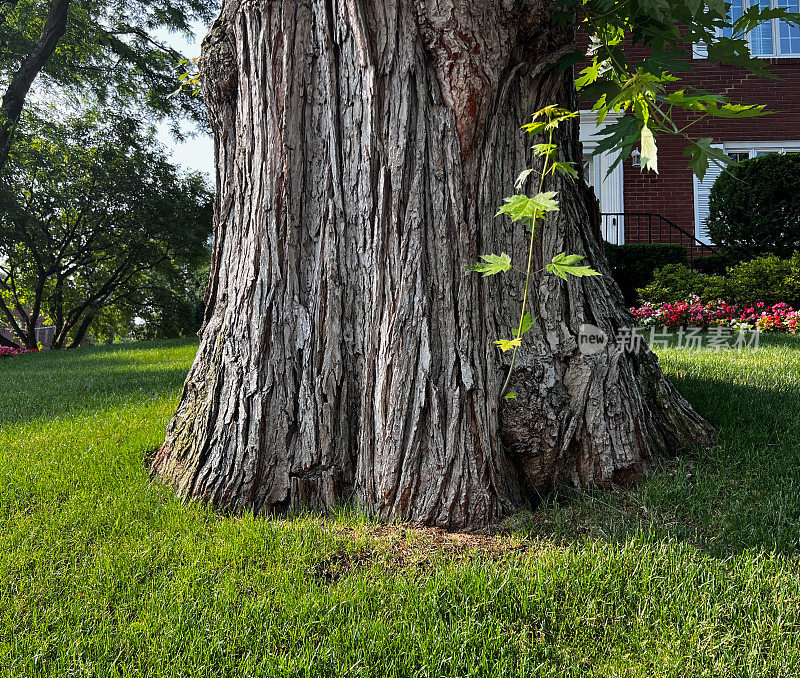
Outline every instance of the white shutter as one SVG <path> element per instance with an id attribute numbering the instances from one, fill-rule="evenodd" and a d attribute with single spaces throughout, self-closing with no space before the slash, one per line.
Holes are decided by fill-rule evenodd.
<path id="1" fill-rule="evenodd" d="M 701 242 L 707 244 L 711 244 L 711 242 L 706 223 L 709 215 L 709 201 L 711 189 L 715 182 L 722 172 L 723 168 L 715 162 L 711 161 L 703 180 L 699 180 L 695 174 L 694 178 L 694 204 L 695 226 L 695 237 Z M 711 147 L 721 149 L 723 145 L 715 144 Z"/>
<path id="2" fill-rule="evenodd" d="M 700 42 L 692 45 L 692 59 L 708 59 L 708 50 L 707 46 L 704 42 Z"/>

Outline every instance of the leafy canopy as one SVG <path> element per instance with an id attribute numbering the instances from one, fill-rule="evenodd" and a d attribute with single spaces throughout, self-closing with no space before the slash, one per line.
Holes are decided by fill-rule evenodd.
<path id="1" fill-rule="evenodd" d="M 770 76 L 765 63 L 750 53 L 747 33 L 764 21 L 779 18 L 793 25 L 800 25 L 800 15 L 784 9 L 752 6 L 735 22 L 728 19 L 728 5 L 722 0 L 561 0 L 562 17 L 566 22 L 577 10 L 582 18 L 579 27 L 589 35 L 589 63 L 579 74 L 576 85 L 582 96 L 592 101 L 600 123 L 611 112 L 627 114 L 600 132 L 604 137 L 594 152 L 619 151 L 616 161 L 609 170 L 629 157 L 634 147 L 640 144 L 643 169 L 658 171 L 656 136 L 661 132 L 684 137 L 690 167 L 702 180 L 711 162 L 724 164 L 730 161 L 720 150 L 711 148 L 712 139 L 691 137 L 691 127 L 704 117 L 745 118 L 767 114 L 763 104 L 730 103 L 722 94 L 679 87 L 679 72 L 692 70 L 687 45 L 703 44 L 709 61 L 741 67 L 763 76 Z M 680 127 L 674 120 L 677 109 L 695 114 L 690 122 Z M 567 63 L 575 63 L 586 56 L 578 50 L 565 58 Z"/>
<path id="2" fill-rule="evenodd" d="M 192 23 L 196 21 L 207 23 L 218 10 L 218 0 L 72 0 L 68 8 L 65 31 L 39 75 L 46 90 L 54 88 L 112 106 L 118 110 L 141 106 L 157 117 L 173 119 L 185 113 L 197 120 L 205 119 L 201 100 L 188 94 L 172 97 L 186 62 L 185 56 L 167 45 L 166 37 L 170 32 L 193 38 Z M 0 82 L 8 83 L 26 56 L 36 49 L 51 4 L 50 0 L 19 0 L 3 3 L 0 12 Z"/>
<path id="3" fill-rule="evenodd" d="M 126 307 L 128 315 L 149 304 L 154 293 L 174 288 L 194 267 L 207 261 L 211 214 L 211 196 L 201 174 L 183 174 L 172 165 L 148 128 L 128 117 L 90 111 L 61 120 L 45 120 L 28 112 L 9 162 L 6 181 L 0 190 L 0 313 L 10 326 L 18 325 L 20 338 L 29 343 L 31 327 L 41 311 L 56 327 L 56 339 L 62 346 L 79 340 L 96 317 L 112 306 Z"/>

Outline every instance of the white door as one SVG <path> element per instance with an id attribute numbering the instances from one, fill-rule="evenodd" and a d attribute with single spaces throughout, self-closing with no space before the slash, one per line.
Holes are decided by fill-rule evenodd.
<path id="1" fill-rule="evenodd" d="M 609 115 L 601 126 L 597 126 L 595 113 L 591 111 L 581 111 L 580 135 L 584 151 L 584 168 L 587 181 L 594 188 L 600 204 L 600 210 L 603 215 L 601 224 L 604 240 L 616 244 L 623 244 L 625 240 L 624 217 L 624 180 L 622 163 L 619 163 L 609 174 L 609 170 L 616 156 L 607 152 L 592 156 L 592 151 L 596 148 L 599 138 L 595 135 L 599 129 L 617 120 L 618 116 Z"/>

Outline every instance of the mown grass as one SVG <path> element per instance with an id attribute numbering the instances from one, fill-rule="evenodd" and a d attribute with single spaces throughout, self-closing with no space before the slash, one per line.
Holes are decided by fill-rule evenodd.
<path id="1" fill-rule="evenodd" d="M 301 516 L 290 520 L 219 517 L 203 506 L 181 506 L 169 491 L 148 482 L 142 459 L 159 444 L 195 349 L 193 343 L 158 343 L 19 357 L 0 362 L 0 608 L 0 676 L 507 676 L 793 676 L 800 672 L 800 340 L 772 337 L 758 353 L 662 351 L 662 363 L 688 398 L 720 428 L 717 447 L 665 459 L 655 476 L 630 492 L 563 493 L 517 521 L 510 536 L 467 539 L 429 531 L 384 528 L 346 510 L 330 521 Z"/>

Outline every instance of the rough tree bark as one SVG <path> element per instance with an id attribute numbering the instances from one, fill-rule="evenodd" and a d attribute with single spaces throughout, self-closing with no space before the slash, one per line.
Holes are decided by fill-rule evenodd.
<path id="1" fill-rule="evenodd" d="M 458 528 L 481 527 L 519 508 L 538 492 L 565 478 L 581 486 L 623 484 L 647 472 L 658 452 L 707 441 L 711 430 L 664 377 L 653 354 L 625 352 L 619 344 L 592 356 L 582 356 L 577 341 L 580 325 L 591 322 L 611 334 L 633 323 L 610 276 L 563 281 L 553 276 L 538 277 L 534 292 L 535 329 L 527 335 L 512 385 L 518 399 L 501 404 L 499 393 L 509 362 L 491 342 L 509 336 L 519 312 L 521 284 L 497 277 L 485 280 L 463 269 L 481 253 L 505 251 L 524 263 L 528 239 L 524 228 L 492 216 L 531 157 L 519 126 L 544 104 L 576 105 L 571 72 L 552 66 L 572 45 L 570 31 L 556 27 L 549 3 L 515 0 L 424 0 L 400 2 L 373 0 L 229 0 L 204 43 L 205 92 L 215 134 L 218 188 L 212 277 L 201 345 L 164 444 L 153 463 L 153 471 L 187 498 L 204 499 L 225 510 L 283 511 L 307 507 L 324 511 L 340 501 L 354 501 L 382 518 Z M 601 248 L 597 202 L 582 182 L 554 181 L 563 210 L 543 227 L 536 251 L 537 268 L 561 251 L 585 254 L 592 265 L 608 272 Z M 557 139 L 565 159 L 580 160 L 577 124 L 562 128 Z"/>

